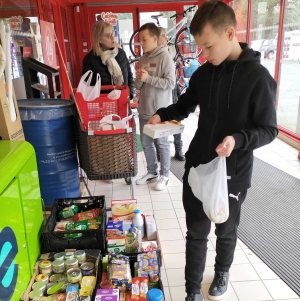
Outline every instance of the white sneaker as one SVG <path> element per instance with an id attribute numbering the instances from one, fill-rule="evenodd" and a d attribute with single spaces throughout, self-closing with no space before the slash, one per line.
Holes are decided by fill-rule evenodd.
<path id="1" fill-rule="evenodd" d="M 161 175 L 158 180 L 156 185 L 154 189 L 157 190 L 163 190 L 167 187 L 169 179 L 168 177 Z"/>
<path id="2" fill-rule="evenodd" d="M 142 177 L 141 178 L 136 180 L 136 184 L 139 185 L 147 184 L 149 182 L 154 179 L 158 177 L 158 176 L 157 172 L 156 174 L 152 174 L 148 173 L 146 174 Z"/>

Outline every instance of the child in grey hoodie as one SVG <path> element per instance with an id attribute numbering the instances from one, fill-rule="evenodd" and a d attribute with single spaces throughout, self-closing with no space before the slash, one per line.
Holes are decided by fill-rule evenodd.
<path id="1" fill-rule="evenodd" d="M 147 122 L 159 108 L 166 107 L 172 103 L 172 91 L 175 86 L 175 66 L 167 48 L 162 46 L 158 46 L 159 32 L 157 26 L 153 23 L 145 23 L 139 30 L 140 43 L 143 49 L 144 54 L 139 61 L 139 68 L 136 72 L 136 78 L 135 85 L 136 89 L 140 90 L 140 96 L 138 108 L 140 128 L 141 142 L 145 155 L 147 163 L 147 174 L 136 181 L 136 185 L 145 184 L 158 177 L 157 171 L 158 166 L 155 148 L 153 139 L 143 133 L 143 127 Z M 161 169 L 159 178 L 155 187 L 156 190 L 164 190 L 168 184 L 170 164 L 170 149 L 168 137 L 163 137 L 156 140 L 160 150 Z"/>

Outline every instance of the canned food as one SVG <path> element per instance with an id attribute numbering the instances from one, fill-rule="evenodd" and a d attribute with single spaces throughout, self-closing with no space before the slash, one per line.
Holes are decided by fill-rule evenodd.
<path id="1" fill-rule="evenodd" d="M 65 262 L 62 260 L 54 260 L 56 261 L 52 262 L 52 268 L 53 272 L 57 274 L 62 273 L 65 271 Z"/>
<path id="2" fill-rule="evenodd" d="M 74 252 L 66 252 L 64 258 L 65 260 L 74 258 L 75 257 Z"/>
<path id="3" fill-rule="evenodd" d="M 61 279 L 62 275 L 63 274 L 54 274 L 50 276 L 50 282 L 57 282 Z"/>
<path id="4" fill-rule="evenodd" d="M 40 296 L 42 297 L 36 297 L 32 300 L 35 301 L 53 301 L 49 299 L 51 298 L 44 296 Z"/>
<path id="5" fill-rule="evenodd" d="M 56 253 L 54 256 L 54 260 L 64 260 L 65 254 L 65 252 L 58 252 L 60 253 Z"/>
<path id="6" fill-rule="evenodd" d="M 94 274 L 95 270 L 95 266 L 93 262 L 86 262 L 82 264 L 80 268 L 82 272 L 82 275 L 85 276 L 90 276 Z"/>
<path id="7" fill-rule="evenodd" d="M 29 295 L 29 299 L 32 300 L 37 297 L 39 297 L 43 296 L 43 292 L 40 290 L 34 290 L 30 292 Z"/>
<path id="8" fill-rule="evenodd" d="M 84 263 L 86 259 L 86 255 L 85 251 L 81 250 L 79 250 L 75 252 L 74 255 L 77 260 L 78 260 L 79 264 L 80 264 Z"/>
<path id="9" fill-rule="evenodd" d="M 56 283 L 48 289 L 47 290 L 47 294 L 50 295 L 51 295 L 62 292 L 62 290 L 65 284 L 64 282 L 59 282 L 57 283 Z"/>
<path id="10" fill-rule="evenodd" d="M 35 279 L 36 282 L 41 281 L 46 282 L 44 283 L 48 283 L 49 279 L 48 275 L 46 274 L 38 274 Z"/>
<path id="11" fill-rule="evenodd" d="M 50 274 L 52 272 L 51 263 L 50 261 L 41 261 L 39 264 L 39 272 L 42 274 Z"/>
<path id="12" fill-rule="evenodd" d="M 73 268 L 67 271 L 67 277 L 69 282 L 71 283 L 75 283 L 80 282 L 82 278 L 82 274 L 80 269 L 78 268 Z"/>
<path id="13" fill-rule="evenodd" d="M 46 284 L 46 291 L 51 287 L 55 285 L 57 283 L 53 282 L 49 282 L 51 283 Z"/>
<path id="14" fill-rule="evenodd" d="M 46 289 L 46 283 L 42 281 L 37 281 L 39 282 L 35 282 L 32 286 L 32 290 L 41 290 L 43 293 Z"/>
<path id="15" fill-rule="evenodd" d="M 67 297 L 66 293 L 61 293 L 57 295 L 56 296 L 55 301 L 65 301 L 66 299 L 66 295 Z"/>
<path id="16" fill-rule="evenodd" d="M 73 259 L 67 259 L 65 262 L 65 266 L 67 271 L 72 268 L 78 268 L 78 260 L 75 258 L 71 258 Z"/>

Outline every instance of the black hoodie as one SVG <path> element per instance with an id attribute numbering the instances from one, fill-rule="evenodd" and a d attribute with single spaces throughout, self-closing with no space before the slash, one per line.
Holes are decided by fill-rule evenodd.
<path id="1" fill-rule="evenodd" d="M 266 68 L 260 64 L 260 53 L 251 49 L 244 43 L 239 43 L 243 50 L 238 60 L 225 61 L 216 67 L 208 62 L 199 68 L 192 76 L 186 93 L 182 95 L 177 103 L 158 110 L 157 113 L 163 121 L 175 119 L 179 121 L 187 117 L 194 110 L 196 106 L 200 104 L 200 113 L 197 130 L 186 154 L 186 169 L 207 163 L 217 157 L 216 148 L 226 136 L 233 136 L 235 140 L 235 146 L 230 156 L 226 159 L 228 182 L 241 191 L 247 189 L 251 186 L 251 180 L 253 161 L 253 150 L 269 143 L 274 140 L 278 133 L 275 107 L 276 83 Z"/>

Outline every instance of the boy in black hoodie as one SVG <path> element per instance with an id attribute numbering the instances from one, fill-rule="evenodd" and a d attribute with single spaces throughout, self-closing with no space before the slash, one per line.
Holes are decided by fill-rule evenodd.
<path id="1" fill-rule="evenodd" d="M 253 162 L 253 150 L 271 142 L 278 135 L 275 106 L 276 83 L 267 70 L 260 63 L 260 53 L 251 49 L 244 43 L 239 43 L 235 35 L 236 21 L 234 11 L 222 1 L 215 0 L 204 2 L 199 8 L 191 23 L 190 30 L 197 43 L 202 49 L 202 55 L 208 60 L 192 76 L 186 93 L 180 97 L 177 103 L 158 110 L 148 123 L 154 124 L 163 121 L 175 119 L 179 121 L 187 117 L 199 104 L 201 109 L 197 129 L 186 155 L 185 173 L 183 177 L 183 203 L 186 214 L 187 233 L 186 240 L 186 265 L 185 269 L 186 289 L 187 294 L 186 301 L 202 301 L 203 297 L 200 292 L 207 252 L 207 238 L 211 228 L 211 222 L 204 213 L 202 203 L 193 194 L 187 180 L 190 168 L 210 162 L 217 156 L 226 156 L 228 187 L 229 217 L 227 221 L 221 224 L 216 224 L 215 233 L 217 237 L 216 246 L 215 275 L 207 296 L 211 300 L 220 300 L 226 295 L 230 269 L 233 259 L 237 238 L 237 228 L 239 224 L 241 206 L 251 185 L 251 181 Z"/>

